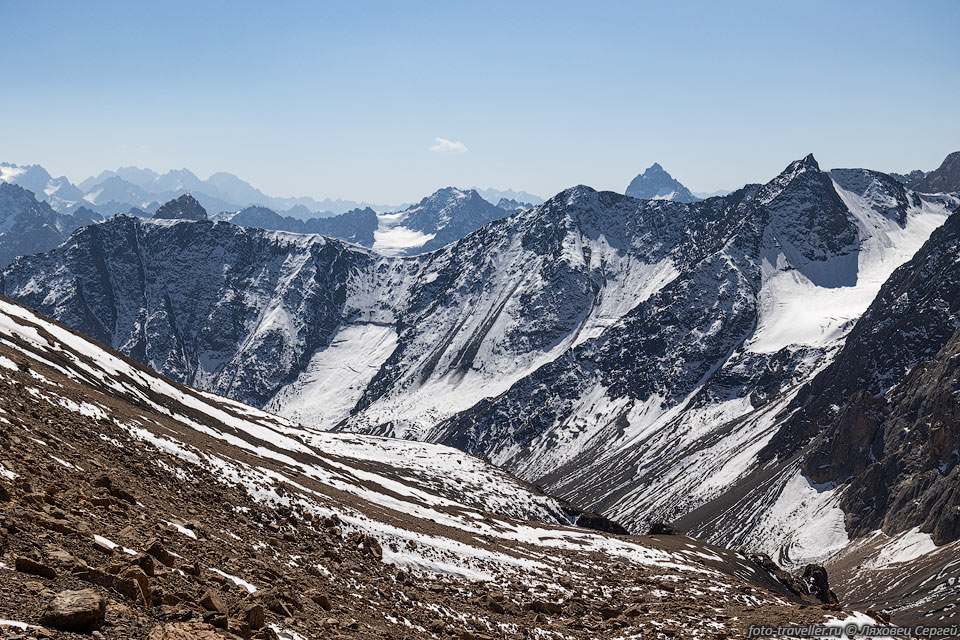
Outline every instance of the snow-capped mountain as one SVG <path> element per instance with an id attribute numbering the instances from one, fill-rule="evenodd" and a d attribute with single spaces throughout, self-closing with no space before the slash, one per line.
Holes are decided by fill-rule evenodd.
<path id="1" fill-rule="evenodd" d="M 824 172 L 809 155 L 765 185 L 749 185 L 727 196 L 691 203 L 633 198 L 576 186 L 536 207 L 490 223 L 437 251 L 416 257 L 392 258 L 332 240 L 202 221 L 156 222 L 120 217 L 80 231 L 53 252 L 20 260 L 3 272 L 2 291 L 173 377 L 280 413 L 310 428 L 328 427 L 446 443 L 478 454 L 563 497 L 641 531 L 649 522 L 674 519 L 734 495 L 731 488 L 765 468 L 761 453 L 780 429 L 785 411 L 801 389 L 834 359 L 849 332 L 893 271 L 911 257 L 958 203 L 947 196 L 920 196 L 884 174 L 859 169 Z M 737 526 L 733 545 L 750 545 L 795 564 L 822 559 L 851 544 L 836 493 L 813 484 L 796 463 L 781 475 L 780 491 Z M 402 220 L 442 221 L 428 198 Z M 470 201 L 465 193 L 446 189 L 439 201 Z"/>
<path id="2" fill-rule="evenodd" d="M 675 179 L 658 164 L 654 164 L 638 175 L 632 180 L 626 189 L 625 194 L 632 197 L 645 200 L 658 199 L 689 203 L 699 200 L 685 186 Z"/>
<path id="3" fill-rule="evenodd" d="M 84 193 L 79 189 L 70 183 L 66 177 L 53 178 L 44 168 L 39 165 L 20 166 L 3 162 L 0 166 L 0 183 L 12 184 L 17 185 L 35 194 L 38 199 L 49 202 L 56 210 L 70 206 L 82 201 Z"/>
<path id="4" fill-rule="evenodd" d="M 230 221 L 236 225 L 309 234 L 320 234 L 368 247 L 386 255 L 413 255 L 432 251 L 461 238 L 491 221 L 507 216 L 526 207 L 518 203 L 495 207 L 473 192 L 446 187 L 423 199 L 419 204 L 398 212 L 378 214 L 372 209 L 356 209 L 334 217 L 301 219 L 281 215 L 264 207 L 249 207 L 236 212 L 223 212 L 215 215 L 213 219 Z"/>
<path id="5" fill-rule="evenodd" d="M 131 205 L 149 209 L 152 202 L 163 202 L 189 192 L 209 211 L 227 211 L 255 205 L 271 208 L 278 211 L 288 211 L 295 217 L 302 217 L 300 210 L 305 210 L 306 217 L 326 216 L 344 213 L 356 209 L 370 207 L 384 211 L 391 207 L 329 198 L 320 201 L 307 197 L 273 197 L 267 195 L 247 182 L 228 172 L 216 172 L 204 181 L 187 169 L 172 170 L 162 174 L 151 170 L 134 167 L 124 167 L 114 171 L 103 171 L 97 176 L 86 179 L 78 185 L 86 194 L 89 202 L 95 204 L 111 202 L 127 203 Z"/>
<path id="6" fill-rule="evenodd" d="M 932 171 L 914 170 L 905 174 L 891 173 L 890 175 L 909 188 L 922 193 L 955 193 L 960 192 L 960 151 L 949 154 L 937 169 Z"/>
<path id="7" fill-rule="evenodd" d="M 960 208 L 932 235 L 913 258 L 893 273 L 848 336 L 838 355 L 781 409 L 768 443 L 758 453 L 759 467 L 725 495 L 683 518 L 683 525 L 716 542 L 778 551 L 779 562 L 805 561 L 813 553 L 826 553 L 834 580 L 851 602 L 867 602 L 909 617 L 955 621 L 955 604 L 960 594 L 960 569 L 955 561 L 960 547 L 960 434 L 957 397 L 960 312 Z M 792 533 L 783 521 L 802 520 L 806 526 Z"/>
<path id="8" fill-rule="evenodd" d="M 16 184 L 34 193 L 38 199 L 48 202 L 59 213 L 69 213 L 78 206 L 82 205 L 105 217 L 137 208 L 151 214 L 163 203 L 186 193 L 193 195 L 205 209 L 212 212 L 233 211 L 253 205 L 269 207 L 293 217 L 305 219 L 331 216 L 369 207 L 379 211 L 395 210 L 400 207 L 326 198 L 320 201 L 309 197 L 271 197 L 231 173 L 217 172 L 204 181 L 187 169 L 172 170 L 162 174 L 152 170 L 135 167 L 122 167 L 116 170 L 107 170 L 74 185 L 65 177 L 54 178 L 40 165 L 21 166 L 0 162 L 0 182 Z"/>
<path id="9" fill-rule="evenodd" d="M 731 190 L 721 189 L 711 192 L 691 192 L 693 196 L 700 200 L 705 199 L 712 197 L 723 196 L 730 194 Z"/>
<path id="10" fill-rule="evenodd" d="M 73 215 L 62 215 L 53 210 L 47 203 L 36 199 L 33 193 L 17 185 L 6 182 L 0 182 L 0 266 L 7 266 L 18 256 L 39 253 L 50 250 L 64 241 L 72 231 L 82 226 L 96 222 L 101 218 L 92 211 L 83 207 L 77 208 Z"/>
<path id="11" fill-rule="evenodd" d="M 512 211 L 501 208 L 484 199 L 474 190 L 465 191 L 451 187 L 438 190 L 417 204 L 399 212 L 381 214 L 373 248 L 387 255 L 408 255 L 432 251 L 459 239 L 493 221 L 509 215 Z"/>

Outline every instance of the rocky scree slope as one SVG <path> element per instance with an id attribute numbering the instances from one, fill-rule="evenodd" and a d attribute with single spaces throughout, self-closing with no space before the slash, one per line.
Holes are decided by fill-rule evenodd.
<path id="1" fill-rule="evenodd" d="M 678 535 L 626 537 L 570 527 L 564 507 L 476 458 L 441 446 L 348 434 L 309 434 L 281 419 L 240 403 L 179 385 L 15 303 L 0 298 L 0 588 L 0 632 L 10 637 L 75 637 L 74 632 L 96 631 L 100 637 L 199 640 L 226 638 L 523 638 L 535 627 L 543 638 L 636 637 L 706 637 L 742 633 L 750 623 L 822 622 L 870 619 L 786 588 L 781 579 L 803 591 L 825 583 L 769 574 L 770 564 Z"/>

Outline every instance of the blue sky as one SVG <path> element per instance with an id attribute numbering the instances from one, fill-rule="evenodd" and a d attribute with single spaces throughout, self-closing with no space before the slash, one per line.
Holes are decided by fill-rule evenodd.
<path id="1" fill-rule="evenodd" d="M 385 203 L 415 200 L 444 185 L 524 189 L 546 196 L 577 183 L 621 191 L 636 173 L 657 161 L 695 192 L 734 187 L 772 177 L 792 160 L 813 151 L 823 167 L 862 166 L 890 171 L 936 167 L 947 153 L 960 149 L 960 51 L 956 41 L 960 2 L 406 2 L 31 2 L 0 0 L 3 73 L 0 77 L 0 161 L 40 164 L 75 181 L 106 168 L 132 164 L 162 170 L 186 167 L 203 177 L 220 170 L 233 172 L 273 195 L 331 196 Z M 430 151 L 441 138 L 466 148 Z"/>

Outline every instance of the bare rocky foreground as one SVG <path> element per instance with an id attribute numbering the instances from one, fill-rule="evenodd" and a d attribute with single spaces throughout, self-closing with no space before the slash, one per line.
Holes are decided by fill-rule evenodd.
<path id="1" fill-rule="evenodd" d="M 745 556 L 680 535 L 620 536 L 568 526 L 579 514 L 476 459 L 444 447 L 356 435 L 308 433 L 258 410 L 175 384 L 18 305 L 0 299 L 0 621 L 0 638 L 82 637 L 171 639 L 258 638 L 454 638 L 741 637 L 749 624 L 805 623 L 847 619 L 852 613 L 793 591 Z"/>

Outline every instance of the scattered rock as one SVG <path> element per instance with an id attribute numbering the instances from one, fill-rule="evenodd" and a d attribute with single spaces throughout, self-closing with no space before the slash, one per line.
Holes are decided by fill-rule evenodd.
<path id="1" fill-rule="evenodd" d="M 319 593 L 315 593 L 310 596 L 313 601 L 322 608 L 327 611 L 329 611 L 332 609 L 332 605 L 328 598 L 325 594 Z"/>
<path id="2" fill-rule="evenodd" d="M 623 610 L 618 608 L 608 606 L 600 608 L 600 616 L 605 620 L 619 617 L 623 612 Z"/>
<path id="3" fill-rule="evenodd" d="M 106 607 L 106 602 L 101 595 L 89 589 L 74 591 L 64 591 L 57 594 L 49 604 L 40 619 L 41 624 L 60 630 L 78 632 L 91 632 L 100 628 L 104 623 Z"/>
<path id="4" fill-rule="evenodd" d="M 167 550 L 159 540 L 155 539 L 151 539 L 145 546 L 145 552 L 163 564 L 169 567 L 174 567 L 177 559 Z"/>
<path id="5" fill-rule="evenodd" d="M 153 605 L 153 599 L 148 578 L 145 572 L 138 566 L 130 566 L 119 576 L 123 579 L 135 581 L 139 589 L 140 595 L 146 608 L 151 608 Z"/>
<path id="6" fill-rule="evenodd" d="M 540 613 L 555 615 L 562 613 L 563 609 L 561 605 L 555 602 L 543 601 L 531 601 L 527 606 L 528 610 Z"/>
<path id="7" fill-rule="evenodd" d="M 200 598 L 199 603 L 204 609 L 226 615 L 228 614 L 227 606 L 221 597 L 216 591 L 208 590 Z"/>
<path id="8" fill-rule="evenodd" d="M 148 640 L 222 640 L 222 637 L 217 633 L 201 624 L 185 622 L 175 622 L 165 624 L 151 630 L 148 636 Z"/>
<path id="9" fill-rule="evenodd" d="M 265 625 L 265 610 L 263 606 L 255 603 L 248 606 L 244 609 L 241 617 L 247 624 L 251 630 L 259 630 Z"/>
<path id="10" fill-rule="evenodd" d="M 54 569 L 41 563 L 26 557 L 16 557 L 15 562 L 15 567 L 17 571 L 34 575 L 49 579 L 55 579 L 57 575 Z"/>
<path id="11" fill-rule="evenodd" d="M 95 539 L 93 545 L 95 549 L 107 555 L 112 555 L 114 552 L 114 548 L 106 543 L 98 539 Z"/>
<path id="12" fill-rule="evenodd" d="M 73 575 L 81 580 L 93 584 L 111 589 L 131 599 L 136 599 L 142 595 L 139 586 L 135 581 L 121 578 L 105 571 L 98 569 L 88 568 L 84 568 L 79 570 L 75 570 Z"/>

